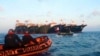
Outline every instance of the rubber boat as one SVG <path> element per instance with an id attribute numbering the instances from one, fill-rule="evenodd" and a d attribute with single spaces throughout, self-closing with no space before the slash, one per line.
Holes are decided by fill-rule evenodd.
<path id="1" fill-rule="evenodd" d="M 38 43 L 39 44 L 27 46 L 19 48 L 14 49 L 4 50 L 3 47 L 4 44 L 0 44 L 0 56 L 26 56 L 38 54 L 47 52 L 52 43 L 51 39 L 48 38 L 48 36 L 41 36 L 34 39 L 38 42 Z"/>

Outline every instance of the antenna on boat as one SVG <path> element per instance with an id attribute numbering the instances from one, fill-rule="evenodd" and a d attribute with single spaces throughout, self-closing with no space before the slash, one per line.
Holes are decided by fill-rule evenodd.
<path id="1" fill-rule="evenodd" d="M 16 26 L 19 26 L 19 20 L 16 20 Z"/>
<path id="2" fill-rule="evenodd" d="M 66 25 L 64 21 L 64 19 L 60 19 L 60 24 L 65 25 Z"/>
<path id="3" fill-rule="evenodd" d="M 63 24 L 63 20 L 61 18 L 60 20 L 60 24 Z"/>
<path id="4" fill-rule="evenodd" d="M 76 25 L 76 24 L 74 20 L 71 20 L 71 25 Z"/>
<path id="5" fill-rule="evenodd" d="M 87 25 L 83 19 L 82 24 L 83 25 Z"/>
<path id="6" fill-rule="evenodd" d="M 83 19 L 82 24 L 83 26 L 85 21 Z"/>
<path id="7" fill-rule="evenodd" d="M 45 21 L 45 25 L 48 25 L 49 24 L 47 20 Z"/>
<path id="8" fill-rule="evenodd" d="M 28 23 L 28 20 L 25 20 L 25 24 L 27 27 Z"/>

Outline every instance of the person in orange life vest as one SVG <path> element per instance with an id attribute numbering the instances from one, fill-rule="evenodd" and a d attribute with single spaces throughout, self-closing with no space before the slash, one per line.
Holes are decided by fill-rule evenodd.
<path id="1" fill-rule="evenodd" d="M 8 33 L 5 37 L 4 42 L 4 47 L 5 49 L 9 49 L 18 48 L 20 46 L 21 46 L 22 41 L 19 39 L 18 35 L 15 34 L 13 29 L 9 29 Z"/>
<path id="2" fill-rule="evenodd" d="M 29 33 L 28 31 L 25 31 L 23 38 L 22 36 L 23 45 L 26 46 L 37 44 L 36 40 L 33 38 L 32 37 Z"/>

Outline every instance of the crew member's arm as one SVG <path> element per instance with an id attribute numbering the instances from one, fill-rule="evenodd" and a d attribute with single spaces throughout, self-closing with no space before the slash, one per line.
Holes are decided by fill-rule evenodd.
<path id="1" fill-rule="evenodd" d="M 22 42 L 18 36 L 19 35 L 15 35 L 15 36 L 17 40 L 19 45 L 21 46 L 22 44 Z"/>
<path id="2" fill-rule="evenodd" d="M 8 41 L 7 40 L 8 35 L 6 35 L 4 41 L 4 42 L 6 45 Z"/>

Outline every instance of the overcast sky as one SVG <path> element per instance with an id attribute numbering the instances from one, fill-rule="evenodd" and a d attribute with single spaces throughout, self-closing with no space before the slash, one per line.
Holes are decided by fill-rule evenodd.
<path id="1" fill-rule="evenodd" d="M 59 22 L 61 18 L 62 19 L 67 23 L 67 24 L 71 22 L 71 20 L 74 20 L 77 24 L 81 24 L 83 20 L 84 20 L 87 25 L 84 29 L 84 31 L 100 31 L 100 0 L 0 0 L 0 33 L 4 32 L 8 32 L 6 31 L 10 28 L 15 28 L 16 20 L 22 20 L 20 21 L 30 20 L 34 23 L 36 23 L 45 22 L 46 20 L 50 21 L 54 20 L 52 21 Z"/>

